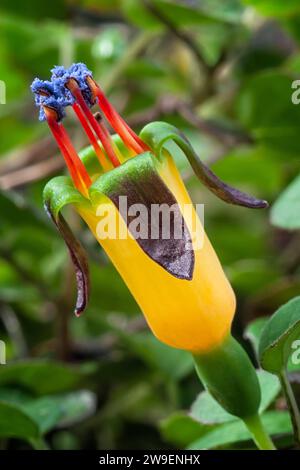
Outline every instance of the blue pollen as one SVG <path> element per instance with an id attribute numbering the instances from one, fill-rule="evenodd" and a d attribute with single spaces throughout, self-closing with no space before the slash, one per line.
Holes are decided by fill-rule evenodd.
<path id="1" fill-rule="evenodd" d="M 40 78 L 35 78 L 32 83 L 30 88 L 35 95 L 35 103 L 37 107 L 40 107 L 44 97 L 45 99 L 45 95 L 41 94 L 42 91 L 50 96 L 54 94 L 54 89 L 53 84 L 49 81 L 45 81 L 38 79 Z"/>
<path id="2" fill-rule="evenodd" d="M 46 97 L 45 95 L 41 101 L 40 107 L 39 120 L 42 121 L 46 120 L 46 116 L 44 111 L 43 106 L 46 106 L 56 111 L 57 115 L 57 119 L 59 123 L 66 115 L 64 106 L 61 102 L 60 99 L 55 97 L 56 96 L 52 96 Z"/>
<path id="3" fill-rule="evenodd" d="M 45 81 L 38 79 L 40 78 L 35 78 L 31 85 L 31 89 L 35 96 L 35 102 L 36 106 L 40 108 L 39 115 L 39 120 L 42 121 L 46 120 L 45 112 L 44 111 L 43 106 L 47 106 L 55 110 L 57 114 L 59 122 L 63 118 L 65 114 L 64 107 L 62 104 L 60 99 L 55 96 L 55 92 L 53 84 L 51 81 Z"/>
<path id="4" fill-rule="evenodd" d="M 52 70 L 51 68 L 52 77 L 50 78 L 53 79 L 57 77 L 62 77 L 66 72 L 66 70 L 64 66 L 54 66 Z"/>
<path id="5" fill-rule="evenodd" d="M 82 63 L 73 63 L 67 70 L 62 66 L 55 66 L 52 70 L 51 81 L 45 81 L 35 78 L 31 85 L 31 89 L 35 96 L 35 105 L 40 108 L 39 120 L 44 121 L 46 117 L 42 106 L 47 106 L 55 110 L 57 113 L 59 122 L 65 117 L 65 108 L 68 106 L 72 106 L 75 102 L 75 98 L 66 86 L 67 82 L 71 79 L 75 79 L 87 104 L 91 107 L 94 103 L 93 95 L 86 81 L 86 77 L 92 77 L 92 72 Z M 48 95 L 41 94 L 41 92 L 44 92 Z"/>
<path id="6" fill-rule="evenodd" d="M 90 107 L 94 104 L 92 93 L 86 81 L 86 77 L 92 77 L 92 72 L 87 68 L 85 64 L 81 63 L 74 63 L 67 69 L 61 66 L 57 66 L 52 69 L 52 73 L 51 80 L 53 84 L 56 96 L 61 97 L 65 102 L 65 106 L 74 105 L 75 99 L 71 93 L 66 86 L 67 82 L 71 79 L 76 80 L 83 96 L 85 100 Z"/>
<path id="7" fill-rule="evenodd" d="M 53 94 L 54 90 L 53 84 L 51 81 L 45 80 L 46 81 L 38 79 L 40 78 L 35 78 L 32 83 L 30 87 L 33 93 L 37 93 L 41 90 L 46 92 L 50 94 Z"/>

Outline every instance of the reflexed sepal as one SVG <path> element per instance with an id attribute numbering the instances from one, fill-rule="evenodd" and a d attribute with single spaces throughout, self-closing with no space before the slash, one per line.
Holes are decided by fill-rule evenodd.
<path id="1" fill-rule="evenodd" d="M 257 199 L 228 185 L 220 180 L 200 159 L 184 134 L 175 127 L 165 122 L 154 122 L 145 126 L 140 133 L 141 139 L 148 144 L 155 154 L 159 157 L 163 149 L 165 143 L 170 140 L 173 140 L 184 153 L 188 159 L 197 177 L 218 197 L 228 203 L 243 206 L 250 208 L 264 208 L 268 207 L 267 201 Z"/>
<path id="2" fill-rule="evenodd" d="M 61 176 L 52 179 L 47 184 L 44 190 L 43 196 L 45 209 L 50 218 L 52 219 L 63 238 L 68 248 L 75 271 L 77 286 L 77 296 L 75 313 L 78 317 L 85 309 L 89 298 L 89 272 L 86 254 L 81 244 L 76 238 L 60 212 L 66 204 L 74 204 L 87 205 L 88 203 L 84 197 L 75 189 L 70 178 Z"/>
<path id="3" fill-rule="evenodd" d="M 191 237 L 178 204 L 174 196 L 162 179 L 157 168 L 159 163 L 156 157 L 150 152 L 146 152 L 124 163 L 112 172 L 104 174 L 94 182 L 90 189 L 91 200 L 96 204 L 98 196 L 104 193 L 116 206 L 132 235 L 131 224 L 137 216 L 130 211 L 134 207 L 141 207 L 145 209 L 145 216 L 140 214 L 143 227 L 146 231 L 145 236 L 134 237 L 138 244 L 147 255 L 172 275 L 180 279 L 191 280 L 193 276 L 194 266 L 194 252 Z M 154 207 L 168 210 L 170 215 L 169 234 L 164 233 L 164 226 L 160 212 L 153 212 Z M 122 203 L 124 196 L 127 204 Z M 156 236 L 152 236 L 155 229 Z"/>

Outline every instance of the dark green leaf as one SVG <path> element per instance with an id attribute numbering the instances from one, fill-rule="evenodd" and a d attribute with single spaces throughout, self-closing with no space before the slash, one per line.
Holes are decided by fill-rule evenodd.
<path id="1" fill-rule="evenodd" d="M 61 416 L 61 410 L 56 400 L 51 397 L 42 397 L 21 405 L 19 405 L 24 412 L 38 425 L 40 434 L 44 434 L 53 429 L 58 422 Z"/>
<path id="2" fill-rule="evenodd" d="M 177 412 L 160 422 L 160 429 L 163 437 L 166 441 L 180 447 L 184 447 L 195 440 L 208 433 L 216 427 L 212 426 L 206 426 L 196 421 L 189 416 L 188 416 L 183 412 Z"/>
<path id="3" fill-rule="evenodd" d="M 298 135 L 298 130 L 300 123 L 300 107 L 292 103 L 292 79 L 288 74 L 272 70 L 254 75 L 247 79 L 242 87 L 237 99 L 237 118 L 241 124 L 245 126 L 257 142 L 275 151 L 284 153 L 282 155 L 291 154 L 298 154 L 300 149 Z"/>
<path id="4" fill-rule="evenodd" d="M 190 414 L 193 419 L 204 424 L 212 424 L 223 423 L 236 420 L 236 417 L 225 411 L 206 390 L 205 392 L 200 393 L 196 400 L 192 405 Z M 280 390 L 280 384 L 278 378 L 264 371 L 260 370 L 257 372 L 261 390 L 262 397 L 259 412 L 262 413 L 267 409 L 277 396 Z"/>
<path id="5" fill-rule="evenodd" d="M 151 366 L 161 371 L 167 376 L 171 377 L 172 379 L 179 380 L 192 371 L 194 367 L 192 357 L 188 352 L 171 348 L 163 344 L 154 337 L 152 333 L 140 333 L 133 335 L 128 335 L 128 342 L 133 350 L 147 362 Z"/>
<path id="6" fill-rule="evenodd" d="M 296 297 L 284 305 L 279 308 L 266 324 L 261 334 L 259 346 L 259 356 L 263 368 L 273 373 L 279 374 L 287 365 L 289 359 L 293 352 L 293 342 L 300 338 L 300 297 Z"/>
<path id="7" fill-rule="evenodd" d="M 216 448 L 230 444 L 249 441 L 251 440 L 251 436 L 249 432 L 242 421 L 236 421 L 223 424 L 217 427 L 210 432 L 201 437 L 188 446 L 188 449 L 193 450 L 209 449 Z M 292 428 L 289 413 L 287 412 L 279 412 L 271 411 L 265 413 L 262 417 L 263 424 L 267 432 L 273 436 L 278 436 L 284 434 L 288 434 L 292 432 Z"/>
<path id="8" fill-rule="evenodd" d="M 17 406 L 6 402 L 0 402 L 0 437 L 11 437 L 20 438 L 26 440 L 35 439 L 39 437 L 39 431 L 38 426 L 35 421 L 31 418 L 23 411 Z"/>
<path id="9" fill-rule="evenodd" d="M 33 392 L 41 395 L 44 394 L 57 392 L 67 390 L 77 385 L 79 382 L 81 375 L 79 370 L 69 366 L 62 364 L 44 360 L 32 360 L 30 361 L 21 361 L 8 364 L 0 369 L 0 385 L 6 385 L 17 384 Z"/>
<path id="10" fill-rule="evenodd" d="M 95 395 L 91 392 L 84 390 L 67 394 L 47 396 L 36 398 L 18 389 L 6 388 L 0 388 L 0 400 L 8 403 L 20 409 L 37 424 L 40 434 L 45 434 L 55 427 L 60 426 L 66 427 L 74 424 L 84 419 L 95 411 L 96 401 Z"/>
<path id="11" fill-rule="evenodd" d="M 260 338 L 262 331 L 268 320 L 268 317 L 260 317 L 249 324 L 245 330 L 244 335 L 244 337 L 250 341 L 252 345 L 254 351 L 257 356 L 258 354 L 259 344 Z"/>
<path id="12" fill-rule="evenodd" d="M 191 408 L 190 415 L 194 420 L 203 424 L 214 424 L 223 423 L 236 420 L 236 417 L 230 414 L 221 407 L 216 400 L 212 397 L 210 393 L 206 391 L 199 394 L 196 400 L 193 404 Z"/>
<path id="13" fill-rule="evenodd" d="M 50 2 L 45 3 L 38 0 L 31 0 L 30 5 L 22 0 L 15 0 L 13 3 L 8 0 L 1 0 L 1 10 L 5 11 L 22 16 L 22 17 L 26 16 L 33 17 L 37 19 L 54 18 L 63 18 L 66 13 L 66 3 L 62 0 L 53 0 Z"/>

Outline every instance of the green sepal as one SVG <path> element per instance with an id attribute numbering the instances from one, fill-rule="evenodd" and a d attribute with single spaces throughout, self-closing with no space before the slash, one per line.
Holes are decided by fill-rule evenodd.
<path id="1" fill-rule="evenodd" d="M 62 209 L 69 204 L 84 206 L 90 206 L 90 203 L 74 187 L 70 177 L 59 176 L 50 180 L 44 188 L 43 196 L 44 206 L 47 213 L 55 224 L 59 232 L 62 236 L 68 248 L 73 265 L 75 270 L 77 287 L 77 297 L 75 310 L 75 314 L 78 316 L 83 312 L 87 304 L 89 296 L 89 273 L 87 257 L 83 247 L 74 235 L 61 213 Z"/>
<path id="2" fill-rule="evenodd" d="M 229 335 L 221 345 L 206 353 L 194 355 L 196 369 L 200 379 L 207 390 L 215 399 L 227 412 L 244 420 L 257 414 L 260 405 L 261 397 L 260 387 L 255 369 L 246 353 L 240 344 L 230 335 Z"/>
<path id="3" fill-rule="evenodd" d="M 268 203 L 263 200 L 257 199 L 226 184 L 217 177 L 201 160 L 184 134 L 172 125 L 164 122 L 152 122 L 144 127 L 140 133 L 141 138 L 153 151 L 161 159 L 163 149 L 166 142 L 171 140 L 175 142 L 185 155 L 194 171 L 195 175 L 203 182 L 206 187 L 218 197 L 228 203 L 242 206 L 250 208 L 263 208 L 268 207 Z"/>

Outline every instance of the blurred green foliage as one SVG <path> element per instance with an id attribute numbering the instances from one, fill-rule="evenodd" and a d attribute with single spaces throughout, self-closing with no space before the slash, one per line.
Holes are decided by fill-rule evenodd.
<path id="1" fill-rule="evenodd" d="M 234 329 L 238 337 L 250 320 L 269 315 L 300 291 L 299 216 L 299 177 L 285 190 L 300 172 L 299 143 L 300 107 L 291 103 L 292 83 L 300 74 L 300 8 L 298 0 L 148 0 L 90 0 L 14 1 L 2 0 L 0 7 L 0 79 L 6 83 L 6 105 L 0 105 L 0 339 L 6 342 L 7 365 L 0 365 L 0 435 L 2 449 L 50 446 L 55 449 L 153 448 L 176 447 L 201 448 L 250 448 L 252 444 L 242 424 L 225 416 L 211 422 L 216 405 L 204 403 L 203 393 L 194 401 L 201 391 L 188 354 L 163 346 L 149 333 L 136 304 L 122 281 L 88 231 L 71 211 L 65 214 L 87 249 L 91 263 L 92 297 L 87 313 L 78 320 L 71 315 L 75 298 L 73 272 L 63 243 L 47 218 L 42 207 L 42 188 L 50 176 L 64 172 L 63 165 L 44 123 L 39 123 L 29 87 L 35 75 L 46 80 L 54 64 L 70 65 L 74 61 L 86 62 L 117 108 L 138 132 L 149 119 L 165 120 L 180 127 L 189 137 L 202 158 L 227 182 L 275 203 L 271 218 L 268 211 L 252 211 L 224 204 L 207 192 L 192 175 L 188 164 L 180 154 L 175 156 L 194 201 L 205 203 L 205 227 L 237 294 L 238 308 Z M 276 438 L 277 444 L 283 447 L 291 444 L 291 426 L 287 411 L 276 412 L 278 388 L 266 380 L 263 389 L 269 393 L 264 418 L 267 428 Z M 87 143 L 71 115 L 67 125 L 78 150 Z M 211 409 L 209 425 L 202 417 Z"/>

